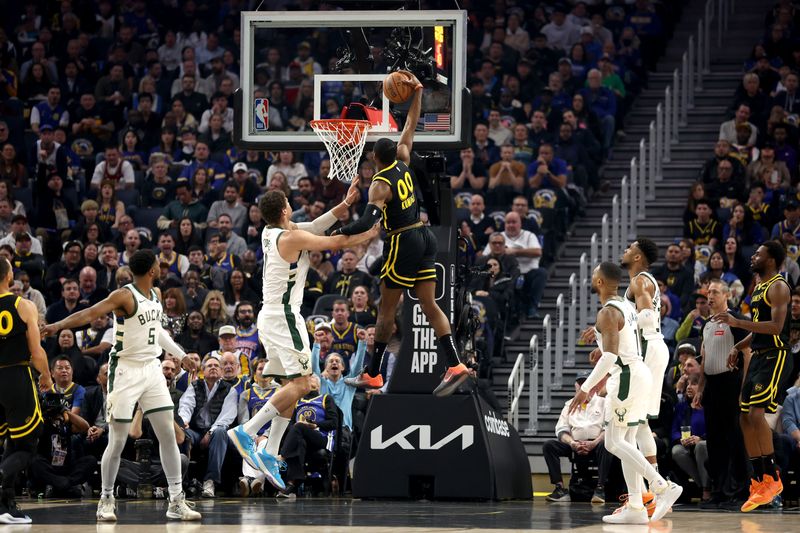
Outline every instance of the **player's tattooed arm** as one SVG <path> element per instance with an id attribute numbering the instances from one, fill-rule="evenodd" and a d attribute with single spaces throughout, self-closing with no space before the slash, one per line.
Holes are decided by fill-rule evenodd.
<path id="1" fill-rule="evenodd" d="M 88 324 L 94 320 L 110 313 L 116 310 L 123 310 L 127 315 L 133 311 L 133 296 L 129 289 L 120 288 L 112 292 L 108 297 L 89 308 L 72 314 L 60 321 L 50 324 L 45 325 L 40 328 L 42 336 L 50 336 L 64 329 L 74 329 Z"/>

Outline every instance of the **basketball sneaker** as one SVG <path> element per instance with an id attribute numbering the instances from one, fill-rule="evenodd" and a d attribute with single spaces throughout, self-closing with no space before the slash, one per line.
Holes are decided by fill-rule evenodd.
<path id="1" fill-rule="evenodd" d="M 650 487 L 655 493 L 655 498 L 656 506 L 651 519 L 653 522 L 659 520 L 667 514 L 683 492 L 682 486 L 670 481 L 666 481 L 666 484 L 659 487 L 661 490 L 657 492 L 657 483 L 652 483 Z"/>
<path id="2" fill-rule="evenodd" d="M 257 470 L 263 469 L 259 461 L 256 451 L 255 441 L 244 429 L 242 425 L 240 425 L 227 431 L 227 435 L 238 451 L 246 463 L 253 468 Z"/>
<path id="3" fill-rule="evenodd" d="M 116 508 L 115 499 L 113 495 L 101 495 L 96 514 L 97 520 L 101 522 L 113 522 L 117 520 L 115 512 Z"/>
<path id="4" fill-rule="evenodd" d="M 358 388 L 369 389 L 378 389 L 384 386 L 384 382 L 381 373 L 374 377 L 370 376 L 368 373 L 364 372 L 361 376 L 352 378 L 347 378 L 344 380 L 345 384 Z"/>
<path id="5" fill-rule="evenodd" d="M 644 507 L 640 509 L 634 509 L 629 505 L 626 504 L 609 515 L 605 515 L 602 519 L 604 523 L 615 524 L 648 524 L 649 520 L 647 511 Z"/>
<path id="6" fill-rule="evenodd" d="M 773 498 L 770 494 L 770 487 L 763 481 L 758 481 L 751 478 L 750 494 L 748 498 L 741 507 L 741 512 L 749 512 L 762 505 L 770 504 Z M 771 476 L 764 476 L 764 478 L 769 477 L 771 478 Z"/>
<path id="7" fill-rule="evenodd" d="M 166 514 L 167 517 L 173 519 L 178 519 L 184 521 L 197 521 L 201 519 L 202 515 L 193 509 L 195 504 L 186 500 L 184 492 L 174 498 L 170 498 L 169 505 Z"/>
<path id="8" fill-rule="evenodd" d="M 0 501 L 0 524 L 31 524 L 32 522 L 29 516 L 25 515 L 18 506 L 16 502 L 13 498 L 7 498 L 3 497 Z"/>
<path id="9" fill-rule="evenodd" d="M 469 375 L 467 367 L 462 363 L 459 363 L 458 365 L 448 368 L 440 384 L 434 389 L 433 394 L 438 397 L 444 397 L 452 395 L 457 389 L 459 385 L 464 382 Z"/>
<path id="10" fill-rule="evenodd" d="M 285 467 L 285 464 L 272 455 L 266 452 L 266 450 L 262 450 L 257 452 L 258 459 L 263 466 L 261 470 L 265 475 L 267 480 L 276 488 L 281 491 L 285 490 L 286 486 L 282 478 L 280 471 L 282 467 Z"/>
<path id="11" fill-rule="evenodd" d="M 652 517 L 655 511 L 656 507 L 655 495 L 651 492 L 646 492 L 642 494 L 642 498 L 644 506 L 647 511 L 648 517 Z M 620 502 L 623 504 L 613 511 L 616 513 L 621 512 L 623 508 L 627 506 L 628 494 L 622 494 L 619 498 Z"/>
<path id="12" fill-rule="evenodd" d="M 783 485 L 779 474 L 776 472 L 774 477 L 766 473 L 763 477 L 763 481 L 767 495 L 773 498 L 781 494 L 783 490 Z"/>

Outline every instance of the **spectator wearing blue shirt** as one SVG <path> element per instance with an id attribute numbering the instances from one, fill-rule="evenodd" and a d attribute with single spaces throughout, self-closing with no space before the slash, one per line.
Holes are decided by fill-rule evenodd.
<path id="1" fill-rule="evenodd" d="M 227 181 L 226 169 L 220 164 L 213 160 L 209 159 L 210 151 L 208 144 L 202 141 L 198 141 L 195 146 L 194 155 L 194 160 L 181 171 L 180 177 L 191 179 L 198 168 L 206 168 L 209 174 L 212 178 L 212 187 L 216 190 L 221 190 Z"/>
<path id="2" fill-rule="evenodd" d="M 47 99 L 34 106 L 31 110 L 30 119 L 31 129 L 38 134 L 40 125 L 47 124 L 54 129 L 60 126 L 65 128 L 70 124 L 69 113 L 61 103 L 61 88 L 57 85 L 52 85 L 48 90 L 47 95 Z"/>
<path id="3" fill-rule="evenodd" d="M 791 442 L 794 454 L 800 456 L 800 386 L 796 385 L 788 389 L 786 398 L 784 401 L 781 413 L 781 420 L 784 432 L 781 437 L 788 442 Z"/>
<path id="4" fill-rule="evenodd" d="M 86 389 L 82 386 L 73 382 L 73 369 L 71 361 L 68 356 L 62 355 L 54 359 L 51 364 L 51 372 L 53 376 L 54 384 L 51 392 L 62 393 L 72 413 L 80 416 Z"/>
<path id="5" fill-rule="evenodd" d="M 528 181 L 529 187 L 534 190 L 549 188 L 549 189 L 558 190 L 566 187 L 568 168 L 567 163 L 563 160 L 555 157 L 553 145 L 546 143 L 540 144 L 537 160 L 529 164 L 527 169 Z"/>
<path id="6" fill-rule="evenodd" d="M 325 359 L 325 371 L 321 371 L 319 361 L 320 345 L 315 343 L 312 350 L 312 367 L 314 374 L 320 378 L 321 385 L 320 394 L 330 394 L 334 399 L 336 404 L 341 410 L 343 414 L 343 426 L 352 431 L 353 424 L 352 409 L 353 401 L 357 388 L 344 382 L 346 378 L 355 378 L 361 374 L 366 350 L 366 333 L 365 329 L 359 329 L 357 335 L 359 340 L 357 348 L 349 362 L 350 373 L 346 377 L 343 373 L 345 366 L 345 361 L 340 355 L 334 352 L 329 353 Z"/>
<path id="7" fill-rule="evenodd" d="M 603 136 L 603 146 L 606 151 L 610 148 L 613 140 L 616 124 L 615 117 L 617 109 L 617 103 L 615 94 L 609 89 L 602 86 L 602 74 L 598 69 L 593 69 L 588 72 L 586 86 L 579 92 L 583 97 L 587 106 L 597 115 L 602 124 Z"/>
<path id="8" fill-rule="evenodd" d="M 678 403 L 675 408 L 671 437 L 673 442 L 672 457 L 676 464 L 688 475 L 692 478 L 702 491 L 702 501 L 708 501 L 711 496 L 711 483 L 706 465 L 708 458 L 706 442 L 706 426 L 703 408 L 699 405 L 700 376 L 694 375 L 689 378 L 685 398 Z"/>

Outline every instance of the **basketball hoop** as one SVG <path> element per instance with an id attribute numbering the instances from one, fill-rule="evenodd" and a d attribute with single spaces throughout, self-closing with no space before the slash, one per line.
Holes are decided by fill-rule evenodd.
<path id="1" fill-rule="evenodd" d="M 331 167 L 329 178 L 335 177 L 344 182 L 350 183 L 356 175 L 359 161 L 363 151 L 368 131 L 372 124 L 366 120 L 338 119 L 321 119 L 310 121 L 310 125 L 325 145 L 330 157 Z"/>

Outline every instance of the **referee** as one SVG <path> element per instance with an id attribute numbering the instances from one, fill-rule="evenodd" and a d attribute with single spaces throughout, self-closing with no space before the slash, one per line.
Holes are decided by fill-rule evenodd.
<path id="1" fill-rule="evenodd" d="M 742 378 L 740 367 L 732 369 L 727 368 L 728 355 L 735 344 L 745 338 L 749 332 L 738 328 L 732 328 L 728 324 L 709 320 L 704 326 L 702 334 L 702 367 L 705 378 L 705 385 L 702 398 L 707 430 L 708 466 L 712 479 L 712 500 L 704 505 L 713 508 L 735 498 L 736 493 L 746 488 L 747 474 L 747 462 L 738 421 L 739 415 L 739 394 Z M 716 279 L 709 284 L 708 295 L 712 316 L 726 311 L 738 318 L 743 318 L 728 308 L 729 288 L 726 282 Z"/>

